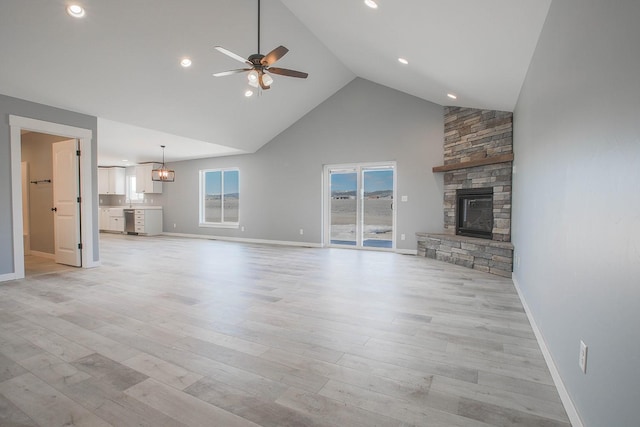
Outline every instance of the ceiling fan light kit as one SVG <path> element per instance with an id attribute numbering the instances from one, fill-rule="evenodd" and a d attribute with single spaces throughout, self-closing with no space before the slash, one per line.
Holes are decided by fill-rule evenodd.
<path id="1" fill-rule="evenodd" d="M 270 89 L 274 80 L 268 73 L 298 78 L 307 78 L 309 74 L 304 72 L 282 68 L 270 67 L 277 61 L 285 55 L 288 51 L 287 47 L 281 46 L 274 49 L 266 55 L 258 53 L 251 55 L 246 59 L 220 46 L 215 46 L 215 49 L 231 58 L 243 63 L 250 67 L 226 71 L 213 74 L 213 76 L 218 77 L 226 76 L 239 73 L 248 72 L 247 77 L 250 86 L 264 90 Z M 257 46 L 260 53 L 260 0 L 258 0 L 258 41 Z M 252 96 L 248 94 L 251 90 L 245 92 L 245 96 Z"/>

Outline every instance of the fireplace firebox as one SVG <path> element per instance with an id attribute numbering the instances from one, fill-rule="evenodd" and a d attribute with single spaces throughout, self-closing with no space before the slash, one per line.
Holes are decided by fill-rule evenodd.
<path id="1" fill-rule="evenodd" d="M 476 188 L 472 189 L 457 189 L 456 194 L 456 234 L 466 236 L 492 239 L 493 221 L 493 188 Z"/>

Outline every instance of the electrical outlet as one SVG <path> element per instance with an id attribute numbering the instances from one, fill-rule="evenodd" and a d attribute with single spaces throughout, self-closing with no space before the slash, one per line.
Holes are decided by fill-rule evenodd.
<path id="1" fill-rule="evenodd" d="M 402 241 L 406 240 L 406 238 L 405 234 L 401 234 L 400 238 L 401 238 Z"/>
<path id="2" fill-rule="evenodd" d="M 406 202 L 408 201 L 408 197 L 407 195 L 403 195 L 402 197 L 401 195 L 401 202 Z"/>
<path id="3" fill-rule="evenodd" d="M 245 227 L 243 226 L 241 226 L 241 231 L 244 232 L 245 231 Z"/>
<path id="4" fill-rule="evenodd" d="M 177 226 L 177 225 L 175 222 L 173 225 L 173 228 L 176 228 Z"/>
<path id="5" fill-rule="evenodd" d="M 304 230 L 302 228 L 299 230 L 299 234 L 302 235 L 304 234 Z"/>
<path id="6" fill-rule="evenodd" d="M 581 340 L 580 342 L 579 359 L 579 366 L 582 371 L 582 372 L 586 374 L 587 359 L 588 349 L 587 345 Z"/>

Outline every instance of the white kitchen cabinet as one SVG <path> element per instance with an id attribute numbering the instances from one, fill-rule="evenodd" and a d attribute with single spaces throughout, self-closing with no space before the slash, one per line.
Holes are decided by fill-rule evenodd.
<path id="1" fill-rule="evenodd" d="M 157 235 L 162 233 L 162 209 L 135 209 L 135 232 L 139 234 L 152 235 Z"/>
<path id="2" fill-rule="evenodd" d="M 125 222 L 124 217 L 110 217 L 109 231 L 120 232 L 124 232 L 125 226 Z"/>
<path id="3" fill-rule="evenodd" d="M 160 164 L 152 163 L 147 163 L 136 166 L 136 193 L 162 193 L 162 182 L 152 180 L 152 170 L 160 167 Z"/>
<path id="4" fill-rule="evenodd" d="M 108 208 L 100 208 L 99 215 L 99 229 L 102 230 L 109 230 L 110 224 L 110 219 L 109 221 L 110 216 L 109 213 L 110 209 Z"/>
<path id="5" fill-rule="evenodd" d="M 118 167 L 98 167 L 98 194 L 108 194 L 125 195 L 125 169 Z"/>
<path id="6" fill-rule="evenodd" d="M 125 221 L 123 208 L 100 208 L 99 221 L 99 226 L 100 230 L 105 231 L 118 232 L 122 233 L 125 229 Z"/>

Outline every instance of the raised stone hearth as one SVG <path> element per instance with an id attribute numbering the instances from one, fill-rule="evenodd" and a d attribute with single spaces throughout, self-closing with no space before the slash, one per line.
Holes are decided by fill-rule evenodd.
<path id="1" fill-rule="evenodd" d="M 445 107 L 444 116 L 444 164 L 433 168 L 433 173 L 444 173 L 444 218 L 443 231 L 431 233 L 417 233 L 419 255 L 437 259 L 504 276 L 511 276 L 512 267 L 513 247 L 511 243 L 511 204 L 513 147 L 512 142 L 512 113 L 459 107 Z M 458 202 L 457 195 L 462 191 L 472 192 L 478 189 L 487 189 L 492 195 L 492 214 L 491 222 L 485 228 L 492 224 L 491 232 L 482 234 L 485 238 L 462 236 L 457 222 L 462 220 L 457 216 Z"/>
<path id="2" fill-rule="evenodd" d="M 511 277 L 513 257 L 513 245 L 509 242 L 502 242 L 479 238 L 441 234 L 416 233 L 418 244 L 418 255 L 443 261 L 494 274 L 506 277 Z"/>

